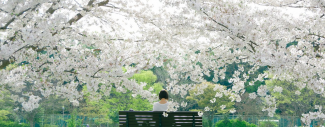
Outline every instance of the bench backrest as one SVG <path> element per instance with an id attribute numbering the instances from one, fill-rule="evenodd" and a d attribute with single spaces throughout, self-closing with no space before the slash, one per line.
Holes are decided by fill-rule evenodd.
<path id="1" fill-rule="evenodd" d="M 169 117 L 164 117 L 162 111 L 119 111 L 119 126 L 122 127 L 171 127 L 175 126 L 180 127 L 202 127 L 202 117 L 198 116 L 198 112 L 167 112 L 168 116 Z"/>

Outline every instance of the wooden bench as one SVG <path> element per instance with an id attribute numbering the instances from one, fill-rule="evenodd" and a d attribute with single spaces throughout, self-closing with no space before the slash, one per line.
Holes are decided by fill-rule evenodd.
<path id="1" fill-rule="evenodd" d="M 182 111 L 176 112 L 167 112 L 168 116 L 169 117 L 164 117 L 163 115 L 163 111 L 119 111 L 119 126 L 122 127 L 175 127 L 202 127 L 202 117 L 198 116 L 198 112 L 186 112 Z"/>

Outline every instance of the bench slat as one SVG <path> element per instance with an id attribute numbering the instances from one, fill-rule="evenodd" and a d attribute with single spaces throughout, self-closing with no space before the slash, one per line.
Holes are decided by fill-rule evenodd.
<path id="1" fill-rule="evenodd" d="M 198 116 L 198 112 L 167 112 L 168 116 L 169 117 L 166 117 L 162 116 L 163 112 L 161 111 L 120 111 L 119 113 L 120 127 L 145 127 L 149 126 L 164 127 L 174 126 L 187 127 L 202 127 L 202 117 Z"/>

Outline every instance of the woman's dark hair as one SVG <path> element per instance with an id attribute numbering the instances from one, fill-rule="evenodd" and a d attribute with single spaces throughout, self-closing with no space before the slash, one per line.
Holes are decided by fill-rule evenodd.
<path id="1" fill-rule="evenodd" d="M 160 91 L 159 96 L 159 100 L 162 100 L 160 99 L 164 98 L 168 100 L 168 92 L 164 89 Z"/>

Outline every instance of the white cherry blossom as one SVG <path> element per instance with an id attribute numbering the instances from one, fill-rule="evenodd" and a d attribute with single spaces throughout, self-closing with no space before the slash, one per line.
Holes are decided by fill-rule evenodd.
<path id="1" fill-rule="evenodd" d="M 274 92 L 278 92 L 281 93 L 283 89 L 283 88 L 279 86 L 275 86 L 273 90 Z"/>
<path id="2" fill-rule="evenodd" d="M 204 111 L 210 111 L 210 108 L 208 106 L 204 108 Z"/>
<path id="3" fill-rule="evenodd" d="M 22 106 L 25 111 L 30 112 L 35 109 L 39 107 L 39 106 L 38 102 L 42 99 L 41 98 L 37 96 L 31 95 L 30 97 L 29 95 L 29 100 L 27 102 L 23 102 L 22 105 Z"/>
<path id="4" fill-rule="evenodd" d="M 216 98 L 212 98 L 214 99 L 210 100 L 210 103 L 215 103 L 216 102 Z"/>
<path id="5" fill-rule="evenodd" d="M 257 96 L 255 92 L 254 93 L 250 93 L 249 96 L 250 99 L 255 99 Z"/>
<path id="6" fill-rule="evenodd" d="M 163 112 L 163 116 L 165 117 L 169 117 L 168 116 L 167 112 Z"/>
<path id="7" fill-rule="evenodd" d="M 301 92 L 297 90 L 298 91 L 295 91 L 296 96 L 297 95 L 300 95 L 301 93 Z"/>
<path id="8" fill-rule="evenodd" d="M 222 105 L 220 106 L 221 110 L 224 110 L 226 107 L 226 105 Z"/>
<path id="9" fill-rule="evenodd" d="M 187 106 L 187 102 L 184 102 L 184 100 L 181 104 L 182 107 L 186 107 Z"/>
<path id="10" fill-rule="evenodd" d="M 237 111 L 233 108 L 230 110 L 228 111 L 231 113 L 235 113 Z"/>
<path id="11" fill-rule="evenodd" d="M 257 94 L 260 96 L 266 96 L 267 92 L 267 88 L 266 85 L 262 85 L 258 87 Z"/>
<path id="12" fill-rule="evenodd" d="M 201 111 L 199 111 L 198 114 L 200 117 L 203 116 L 203 112 Z"/>

